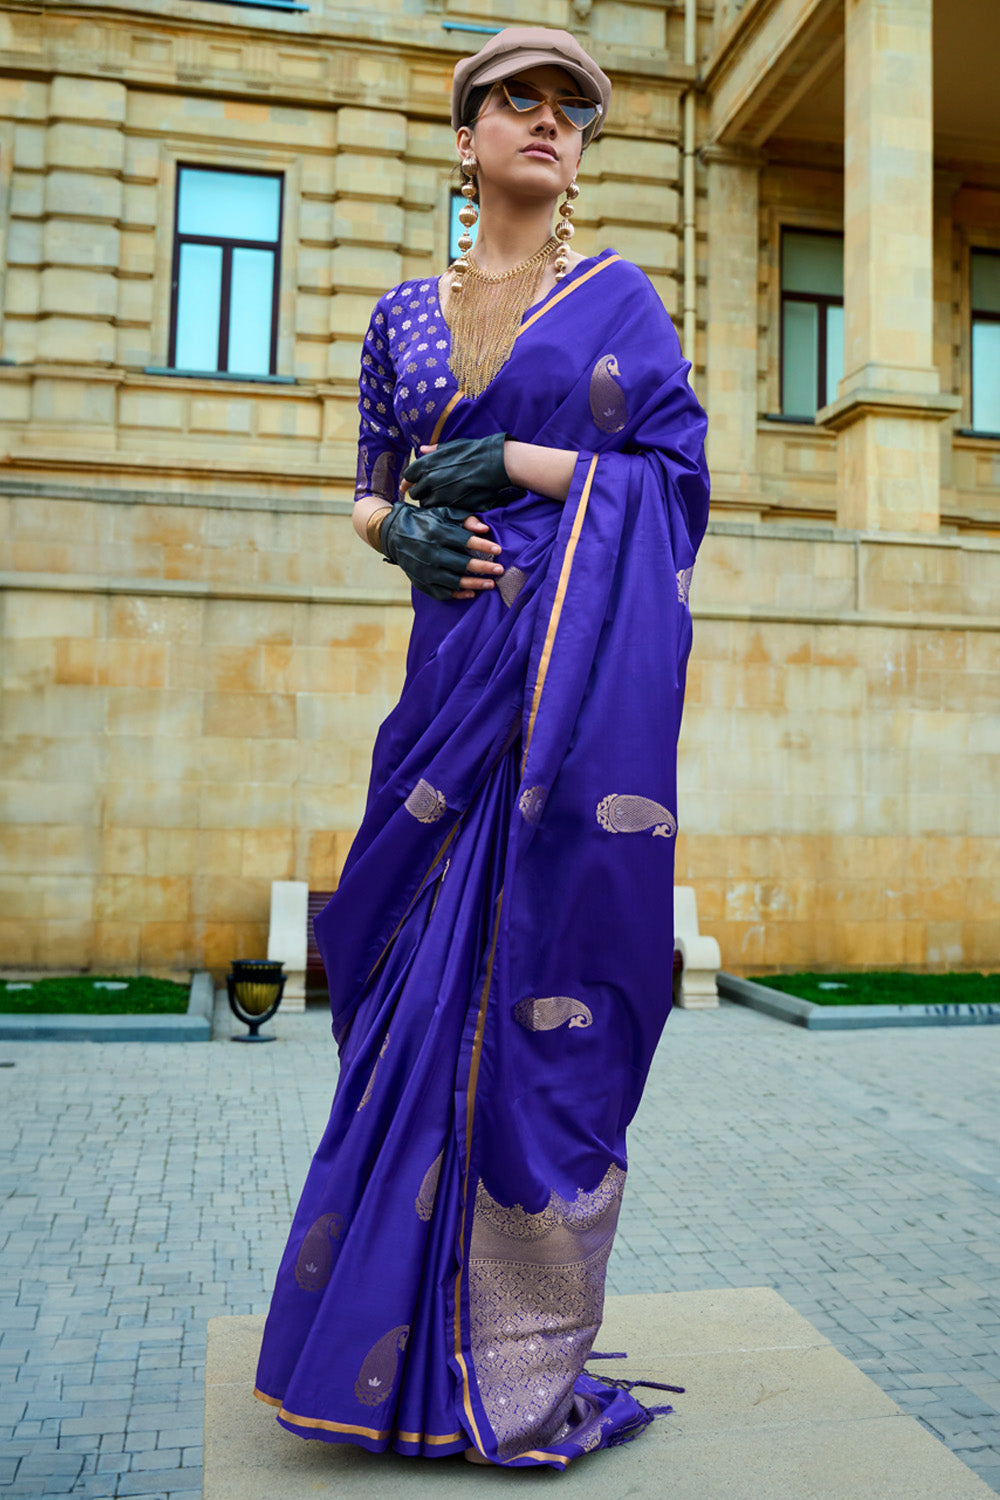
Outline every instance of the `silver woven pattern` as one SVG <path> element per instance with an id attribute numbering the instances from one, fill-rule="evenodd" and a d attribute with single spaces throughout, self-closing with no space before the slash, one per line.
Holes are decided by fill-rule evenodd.
<path id="1" fill-rule="evenodd" d="M 590 1027 L 593 1019 L 591 1010 L 584 1002 L 567 996 L 556 996 L 537 999 L 532 997 L 521 1000 L 513 1008 L 513 1014 L 516 1021 L 529 1031 L 552 1031 L 568 1022 L 570 1028 Z"/>
<path id="2" fill-rule="evenodd" d="M 604 356 L 596 363 L 591 376 L 589 391 L 589 402 L 594 423 L 602 431 L 610 434 L 620 432 L 628 420 L 628 410 L 625 395 L 615 378 L 620 374 L 617 358 L 613 354 Z"/>
<path id="3" fill-rule="evenodd" d="M 444 795 L 422 777 L 405 800 L 404 807 L 414 818 L 423 823 L 435 823 L 447 812 L 447 803 Z"/>
<path id="4" fill-rule="evenodd" d="M 505 570 L 496 585 L 497 591 L 508 608 L 512 606 L 515 600 L 527 582 L 528 575 L 519 567 L 513 566 Z"/>
<path id="5" fill-rule="evenodd" d="M 521 813 L 526 822 L 533 826 L 537 826 L 541 819 L 548 793 L 546 788 L 539 786 L 525 788 L 519 797 L 518 806 Z"/>
<path id="6" fill-rule="evenodd" d="M 610 794 L 599 803 L 596 810 L 597 822 L 608 832 L 629 834 L 651 831 L 654 836 L 671 837 L 677 832 L 677 823 L 673 814 L 661 804 L 644 796 L 628 794 Z"/>

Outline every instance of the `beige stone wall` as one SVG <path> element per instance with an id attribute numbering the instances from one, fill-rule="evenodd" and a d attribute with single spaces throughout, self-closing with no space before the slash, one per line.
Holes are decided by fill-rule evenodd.
<path id="1" fill-rule="evenodd" d="M 332 889 L 360 816 L 375 730 L 398 692 L 408 612 L 400 607 L 173 596 L 10 589 L 3 598 L 4 744 L 0 950 L 7 965 L 225 968 L 231 958 L 264 954 L 271 880 L 304 879 L 315 889 Z"/>
<path id="2" fill-rule="evenodd" d="M 0 0 L 0 261 L 0 464 L 2 901 L 0 963 L 61 967 L 212 966 L 265 952 L 269 881 L 280 877 L 333 886 L 361 811 L 373 737 L 399 686 L 409 615 L 402 580 L 356 542 L 350 528 L 359 348 L 373 301 L 390 283 L 444 266 L 452 139 L 446 116 L 449 68 L 479 38 L 444 31 L 441 21 L 517 22 L 498 0 L 432 9 L 393 0 L 369 16 L 320 0 L 303 16 L 206 4 L 194 20 L 181 0 L 149 0 L 143 14 L 4 8 Z M 837 434 L 762 419 L 777 410 L 778 236 L 782 222 L 838 228 L 844 175 L 832 149 L 782 142 L 734 153 L 699 164 L 696 388 L 709 402 L 721 445 L 717 517 L 694 583 L 696 639 L 682 749 L 678 875 L 697 886 L 703 928 L 719 937 L 726 967 L 883 964 L 996 967 L 1000 761 L 992 735 L 1000 674 L 1000 462 L 995 444 L 962 435 L 942 445 L 941 524 L 959 536 L 907 540 L 837 531 Z M 285 173 L 279 361 L 283 384 L 150 374 L 167 363 L 174 177 L 178 161 Z M 596 0 L 583 33 L 615 80 L 614 114 L 581 176 L 577 245 L 585 254 L 610 243 L 646 268 L 671 314 L 681 310 L 681 97 L 694 76 L 683 64 L 683 5 Z M 944 390 L 968 397 L 964 266 L 971 246 L 1000 246 L 1000 172 L 939 162 L 933 203 L 934 355 Z M 738 0 L 702 0 L 700 51 L 714 21 L 736 61 L 725 107 L 764 132 L 752 95 L 772 45 L 763 27 L 742 44 Z M 548 0 L 532 20 L 580 30 L 579 6 Z M 800 92 L 828 49 L 825 34 L 788 77 Z M 714 118 L 708 96 L 699 101 L 699 145 Z M 783 6 L 798 27 L 814 0 Z"/>
<path id="3" fill-rule="evenodd" d="M 347 505 L 308 510 L 275 500 L 265 508 L 237 502 L 157 503 L 128 491 L 95 499 L 83 488 L 54 496 L 35 484 L 2 498 L 5 563 L 0 665 L 2 681 L 2 961 L 28 965 L 225 966 L 231 957 L 264 953 L 271 879 L 306 879 L 315 890 L 333 888 L 362 809 L 374 734 L 398 693 L 409 620 L 408 594 L 401 579 L 354 539 Z"/>
<path id="4" fill-rule="evenodd" d="M 178 26 L 165 5 L 140 22 L 107 11 L 99 22 L 53 13 L 0 12 L 0 37 L 26 76 L 0 77 L 0 202 L 8 271 L 1 316 L 3 358 L 13 361 L 0 403 L 0 461 L 50 472 L 73 467 L 80 449 L 92 467 L 187 471 L 203 486 L 247 480 L 246 443 L 253 443 L 253 471 L 294 492 L 344 497 L 353 481 L 357 370 L 361 340 L 376 296 L 402 277 L 439 273 L 446 260 L 454 139 L 447 123 L 450 69 L 471 38 L 441 31 L 441 17 L 389 16 L 386 35 L 377 37 L 356 20 L 338 37 L 320 8 L 300 23 L 312 38 L 282 36 L 291 22 L 280 13 L 208 8 L 197 29 Z M 167 365 L 175 183 L 178 163 L 283 172 L 285 180 L 278 372 L 290 385 L 181 380 L 144 373 Z M 673 7 L 604 4 L 594 37 L 618 85 L 610 125 L 582 170 L 578 245 L 585 254 L 609 243 L 647 269 L 669 310 L 677 307 L 680 94 L 686 82 L 683 66 L 658 66 L 649 49 L 664 47 Z M 552 0 L 550 24 L 565 24 L 566 0 Z"/>
<path id="5" fill-rule="evenodd" d="M 270 879 L 303 878 L 315 889 L 333 886 L 360 814 L 374 733 L 397 693 L 410 614 L 398 579 L 348 537 L 348 517 L 29 497 L 7 499 L 6 527 L 27 567 L 3 595 L 3 952 L 6 963 L 118 966 L 206 963 L 220 970 L 233 955 L 263 953 Z M 696 632 L 681 753 L 679 878 L 696 886 L 704 929 L 718 937 L 729 969 L 894 963 L 930 967 L 996 964 L 995 901 L 1000 892 L 1000 763 L 994 727 L 1000 682 L 1000 555 L 984 541 L 920 543 L 759 525 L 716 523 L 706 543 L 693 592 Z M 110 513 L 119 524 L 111 573 L 58 572 L 70 549 L 77 567 L 95 558 L 60 539 L 85 536 Z M 194 547 L 202 571 L 164 583 L 173 550 Z M 241 581 L 238 561 L 267 558 L 266 577 Z"/>
<path id="6" fill-rule="evenodd" d="M 998 967 L 996 905 L 1000 895 L 1000 755 L 995 711 L 1000 698 L 1000 553 L 986 542 L 907 543 L 902 539 L 719 524 L 708 538 L 694 578 L 695 638 L 681 746 L 678 879 L 695 884 L 703 928 L 719 939 L 725 967 L 741 972 L 828 966 Z"/>
<path id="7" fill-rule="evenodd" d="M 206 6 L 195 25 L 169 0 L 153 1 L 143 18 L 0 10 L 0 40 L 15 71 L 0 79 L 0 489 L 3 584 L 3 962 L 60 966 L 212 965 L 264 950 L 270 879 L 294 877 L 333 887 L 361 810 L 373 737 L 399 686 L 409 613 L 402 581 L 356 543 L 347 520 L 355 466 L 357 363 L 373 300 L 401 277 L 437 273 L 445 263 L 453 138 L 447 123 L 449 70 L 471 38 L 442 30 L 443 14 L 385 5 L 377 25 L 319 3 L 304 16 Z M 179 162 L 283 172 L 285 180 L 278 369 L 285 383 L 178 378 L 149 371 L 167 364 L 176 169 Z M 578 243 L 585 252 L 610 242 L 648 269 L 668 307 L 676 307 L 679 79 L 651 56 L 679 43 L 676 6 L 614 4 L 595 17 L 594 39 L 617 78 L 615 117 L 582 174 Z M 568 0 L 550 0 L 540 23 L 568 24 Z"/>

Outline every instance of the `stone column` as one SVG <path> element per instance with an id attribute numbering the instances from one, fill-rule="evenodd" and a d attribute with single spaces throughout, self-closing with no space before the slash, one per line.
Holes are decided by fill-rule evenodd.
<path id="1" fill-rule="evenodd" d="M 702 153 L 708 169 L 708 286 L 706 407 L 710 416 L 707 444 L 714 493 L 719 499 L 746 496 L 756 481 L 758 278 L 758 190 L 761 159 L 755 154 L 713 145 Z"/>
<path id="2" fill-rule="evenodd" d="M 840 431 L 838 522 L 853 529 L 937 530 L 939 516 L 940 421 L 958 407 L 957 398 L 942 395 L 933 357 L 933 193 L 932 0 L 847 0 L 845 19 L 845 376 L 836 399 L 820 412 L 817 420 Z"/>

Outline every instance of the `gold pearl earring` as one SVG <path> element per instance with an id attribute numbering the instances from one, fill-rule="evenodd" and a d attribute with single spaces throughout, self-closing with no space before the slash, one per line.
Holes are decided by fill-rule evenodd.
<path id="1" fill-rule="evenodd" d="M 566 189 L 566 198 L 559 211 L 561 221 L 556 227 L 554 233 L 560 244 L 554 263 L 555 279 L 560 282 L 565 276 L 568 269 L 569 243 L 574 233 L 574 227 L 571 221 L 575 212 L 573 203 L 580 193 L 575 178 Z"/>
<path id="2" fill-rule="evenodd" d="M 478 165 L 475 156 L 471 154 L 462 159 L 461 168 L 465 180 L 460 190 L 466 200 L 459 212 L 459 220 L 463 227 L 463 232 L 458 241 L 458 247 L 461 253 L 452 266 L 453 276 L 450 289 L 452 295 L 461 293 L 465 275 L 470 268 L 469 255 L 473 242 L 470 230 L 478 223 L 479 212 L 474 200 L 476 194 L 475 175 Z"/>

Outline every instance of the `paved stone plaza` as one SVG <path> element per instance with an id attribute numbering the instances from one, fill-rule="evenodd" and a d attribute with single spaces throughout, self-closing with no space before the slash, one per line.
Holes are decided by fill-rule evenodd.
<path id="1" fill-rule="evenodd" d="M 1000 1153 L 996 1140 L 1000 1029 L 989 1027 L 813 1035 L 730 1005 L 715 1012 L 675 1013 L 631 1137 L 631 1175 L 608 1287 L 617 1293 L 770 1285 L 995 1488 L 1000 1491 Z M 215 1314 L 262 1312 L 312 1142 L 324 1123 L 336 1068 L 326 1013 L 318 1007 L 302 1017 L 279 1016 L 275 1046 L 230 1046 L 228 1013 L 217 1012 L 219 1042 L 188 1046 L 20 1044 L 0 1046 L 7 1127 L 14 1146 L 5 1172 L 0 1495 L 35 1500 L 67 1495 L 198 1500 L 206 1319 Z"/>

